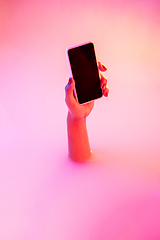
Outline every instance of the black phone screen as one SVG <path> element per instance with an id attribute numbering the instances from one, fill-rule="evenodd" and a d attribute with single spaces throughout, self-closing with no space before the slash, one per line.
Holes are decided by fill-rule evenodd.
<path id="1" fill-rule="evenodd" d="M 98 69 L 97 64 L 94 47 L 93 43 L 88 43 L 77 47 L 71 48 L 68 51 L 68 55 L 70 63 L 72 74 L 75 81 L 75 85 L 78 101 L 81 104 L 91 101 L 98 98 L 102 97 L 102 91 L 100 87 L 100 82 Z"/>

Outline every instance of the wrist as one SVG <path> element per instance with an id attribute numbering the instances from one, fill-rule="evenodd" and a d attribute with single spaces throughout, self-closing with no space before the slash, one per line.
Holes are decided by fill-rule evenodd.
<path id="1" fill-rule="evenodd" d="M 86 117 L 77 117 L 73 116 L 71 112 L 69 110 L 67 116 L 67 121 L 80 122 L 86 122 Z"/>

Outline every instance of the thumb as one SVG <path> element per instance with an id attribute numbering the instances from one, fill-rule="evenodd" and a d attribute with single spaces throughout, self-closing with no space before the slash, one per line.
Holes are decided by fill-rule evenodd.
<path id="1" fill-rule="evenodd" d="M 75 83 L 74 79 L 70 77 L 68 83 L 65 88 L 65 100 L 68 106 L 69 104 L 70 103 L 72 102 L 75 101 L 73 90 L 75 89 Z"/>
<path id="2" fill-rule="evenodd" d="M 72 92 L 75 87 L 75 83 L 73 78 L 70 77 L 68 83 L 65 88 L 65 91 L 70 93 L 71 92 Z"/>

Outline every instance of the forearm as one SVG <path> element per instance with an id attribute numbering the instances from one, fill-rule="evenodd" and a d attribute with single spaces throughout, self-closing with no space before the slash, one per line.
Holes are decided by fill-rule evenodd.
<path id="1" fill-rule="evenodd" d="M 88 136 L 86 124 L 86 118 L 74 119 L 70 113 L 69 111 L 68 113 L 67 120 L 67 124 L 68 142 L 68 154 L 71 159 L 78 161 L 83 161 L 87 159 L 91 156 L 91 151 Z"/>

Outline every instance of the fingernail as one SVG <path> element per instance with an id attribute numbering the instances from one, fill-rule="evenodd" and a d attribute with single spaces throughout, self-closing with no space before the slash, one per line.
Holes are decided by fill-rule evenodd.
<path id="1" fill-rule="evenodd" d="M 108 93 L 105 93 L 104 96 L 107 97 L 108 97 Z"/>
<path id="2" fill-rule="evenodd" d="M 102 63 L 101 65 L 103 69 L 103 70 L 107 70 L 107 69 Z"/>
<path id="3" fill-rule="evenodd" d="M 73 81 L 71 77 L 70 76 L 68 83 L 69 84 L 71 84 Z"/>
<path id="4" fill-rule="evenodd" d="M 109 93 L 109 90 L 106 95 L 108 95 L 105 97 L 108 97 Z"/>

